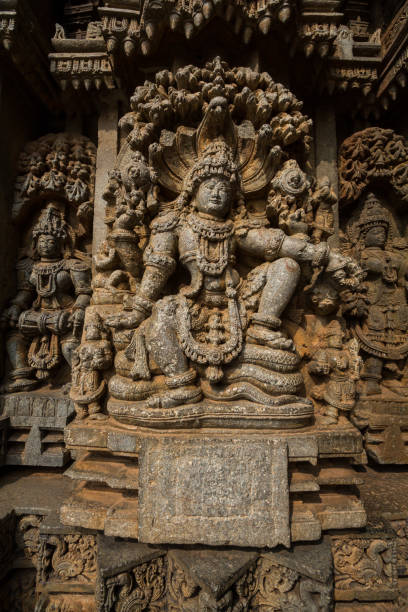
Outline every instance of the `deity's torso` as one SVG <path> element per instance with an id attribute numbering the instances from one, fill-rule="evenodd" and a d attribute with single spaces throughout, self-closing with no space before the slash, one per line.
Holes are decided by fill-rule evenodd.
<path id="1" fill-rule="evenodd" d="M 357 334 L 365 351 L 371 354 L 391 359 L 401 359 L 406 352 L 406 333 L 408 329 L 408 308 L 405 283 L 406 268 L 402 257 L 397 253 L 377 247 L 366 247 L 361 256 L 361 265 L 366 272 L 365 287 L 365 299 L 367 306 L 366 314 L 357 330 Z"/>
<path id="2" fill-rule="evenodd" d="M 75 300 L 75 294 L 81 293 L 82 288 L 86 294 L 90 291 L 87 282 L 89 268 L 85 263 L 72 259 L 62 259 L 54 262 L 48 262 L 40 261 L 33 264 L 29 280 L 37 295 L 33 305 L 33 309 L 50 310 L 69 309 L 73 304 Z"/>
<path id="3" fill-rule="evenodd" d="M 178 259 L 183 266 L 188 269 L 194 289 L 189 297 L 199 298 L 200 303 L 211 305 L 223 302 L 226 306 L 228 288 L 238 288 L 241 282 L 239 273 L 235 269 L 237 251 L 241 249 L 251 254 L 251 240 L 247 238 L 250 231 L 257 228 L 259 223 L 254 224 L 246 220 L 237 222 L 230 219 L 217 220 L 206 215 L 192 213 L 178 218 L 174 215 L 167 215 L 152 225 L 152 239 L 147 250 L 147 260 L 154 257 L 164 257 L 167 252 L 174 260 Z M 268 228 L 271 247 L 266 256 L 269 262 L 277 258 L 283 235 L 283 230 Z M 263 222 L 262 227 L 267 224 Z"/>
<path id="4" fill-rule="evenodd" d="M 394 332 L 405 332 L 408 328 L 408 309 L 406 295 L 406 291 L 403 280 L 403 270 L 404 266 L 402 258 L 398 254 L 376 247 L 368 247 L 363 253 L 361 259 L 362 266 L 366 269 L 367 273 L 366 281 L 368 310 L 366 321 L 367 329 L 381 342 L 398 342 L 398 338 L 388 338 L 387 331 Z"/>

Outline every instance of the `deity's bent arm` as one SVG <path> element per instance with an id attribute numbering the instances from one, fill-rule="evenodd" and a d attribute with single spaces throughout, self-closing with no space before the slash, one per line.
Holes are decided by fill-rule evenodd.
<path id="1" fill-rule="evenodd" d="M 361 264 L 366 271 L 373 272 L 378 274 L 382 274 L 384 267 L 384 250 L 379 253 L 374 253 L 370 252 L 362 254 L 361 260 Z M 371 249 L 368 250 L 371 251 Z"/>
<path id="2" fill-rule="evenodd" d="M 145 270 L 141 282 L 140 291 L 140 295 L 153 302 L 157 300 L 172 273 L 174 272 L 176 265 L 175 257 L 177 249 L 177 237 L 171 232 L 160 232 L 154 231 L 151 236 L 149 243 L 144 253 L 144 258 Z"/>
<path id="3" fill-rule="evenodd" d="M 324 242 L 317 245 L 313 244 L 306 239 L 288 236 L 281 229 L 263 228 L 251 229 L 245 234 L 239 237 L 238 242 L 241 249 L 260 258 L 271 261 L 279 257 L 288 257 L 300 262 L 310 262 L 314 265 L 325 265 L 328 261 L 330 251 L 328 245 Z"/>
<path id="4" fill-rule="evenodd" d="M 73 285 L 76 299 L 73 305 L 73 309 L 74 311 L 78 309 L 84 310 L 89 304 L 92 291 L 91 286 L 91 279 L 90 268 L 87 263 L 75 260 L 70 260 L 68 264 L 70 269 L 71 280 Z"/>
<path id="5" fill-rule="evenodd" d="M 10 301 L 8 306 L 2 315 L 1 319 L 3 325 L 7 326 L 9 323 L 12 327 L 17 323 L 20 313 L 29 308 L 35 298 L 35 290 L 29 279 L 32 267 L 32 261 L 26 258 L 17 263 L 17 293 Z"/>
<path id="6" fill-rule="evenodd" d="M 133 300 L 133 312 L 127 316 L 119 315 L 112 315 L 106 318 L 106 323 L 113 327 L 125 329 L 130 329 L 137 326 L 145 319 L 149 317 L 154 303 L 160 296 L 168 280 L 175 269 L 176 265 L 175 257 L 177 250 L 177 238 L 175 234 L 170 231 L 160 231 L 160 225 L 157 229 L 154 225 L 150 239 L 143 256 L 145 267 L 139 290 Z"/>

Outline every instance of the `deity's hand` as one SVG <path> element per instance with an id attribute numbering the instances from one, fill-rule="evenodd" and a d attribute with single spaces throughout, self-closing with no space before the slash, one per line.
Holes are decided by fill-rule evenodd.
<path id="1" fill-rule="evenodd" d="M 368 306 L 367 301 L 362 290 L 357 293 L 348 289 L 347 289 L 340 292 L 340 296 L 342 303 L 342 311 L 344 315 L 352 316 L 358 318 L 366 317 L 368 314 Z"/>
<path id="2" fill-rule="evenodd" d="M 5 327 L 9 326 L 12 328 L 16 328 L 18 320 L 21 312 L 21 308 L 17 305 L 13 304 L 6 309 L 2 314 L 0 320 L 0 326 L 4 328 Z"/>
<path id="3" fill-rule="evenodd" d="M 85 314 L 83 309 L 82 308 L 78 308 L 72 313 L 71 318 L 71 322 L 73 326 L 75 326 L 82 325 L 84 318 Z"/>
<path id="4" fill-rule="evenodd" d="M 304 212 L 301 208 L 288 215 L 286 223 L 287 225 L 288 234 L 291 235 L 303 234 L 307 234 L 308 226 L 304 218 Z"/>
<path id="5" fill-rule="evenodd" d="M 145 318 L 144 314 L 138 311 L 136 311 L 128 315 L 124 315 L 123 313 L 108 316 L 104 321 L 107 326 L 112 327 L 117 330 L 126 329 L 134 329 L 142 323 Z"/>
<path id="6" fill-rule="evenodd" d="M 78 337 L 82 330 L 85 314 L 83 309 L 81 308 L 77 308 L 72 314 L 70 320 L 70 322 L 72 326 L 73 332 L 74 337 Z"/>

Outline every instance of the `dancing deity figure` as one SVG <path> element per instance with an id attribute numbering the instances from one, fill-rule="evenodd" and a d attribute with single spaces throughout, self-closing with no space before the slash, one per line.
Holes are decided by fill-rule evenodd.
<path id="1" fill-rule="evenodd" d="M 404 258 L 395 246 L 395 242 L 391 238 L 390 216 L 376 196 L 370 192 L 365 199 L 361 213 L 354 225 L 356 236 L 359 261 L 366 274 L 365 284 L 366 292 L 365 297 L 366 305 L 365 314 L 355 331 L 364 355 L 364 366 L 361 377 L 365 382 L 364 391 L 366 395 L 376 395 L 382 392 L 381 384 L 398 394 L 407 392 L 399 379 L 403 374 L 403 363 L 408 353 L 408 308 L 406 286 L 408 269 Z"/>
<path id="2" fill-rule="evenodd" d="M 69 246 L 70 238 L 68 226 L 58 204 L 50 202 L 42 213 L 32 232 L 33 262 L 29 259 L 24 259 L 18 267 L 18 293 L 4 313 L 2 319 L 3 324 L 9 331 L 6 346 L 12 367 L 6 387 L 7 391 L 27 391 L 49 378 L 51 370 L 61 363 L 61 354 L 70 365 L 72 352 L 79 344 L 81 335 L 85 308 L 89 303 L 91 290 L 90 279 L 90 269 L 87 263 L 74 257 Z"/>
<path id="3" fill-rule="evenodd" d="M 113 397 L 123 400 L 148 400 L 149 406 L 163 408 L 200 401 L 203 394 L 208 399 L 221 401 L 243 399 L 263 405 L 311 403 L 303 397 L 303 379 L 298 367 L 299 359 L 293 343 L 282 327 L 282 314 L 292 298 L 300 277 L 300 262 L 310 262 L 313 267 L 323 268 L 340 257 L 338 253 L 332 253 L 325 242 L 315 245 L 305 237 L 288 236 L 280 229 L 270 227 L 266 217 L 249 217 L 242 195 L 239 172 L 231 150 L 222 139 L 209 144 L 188 173 L 176 204 L 159 214 L 152 223 L 150 241 L 144 253 L 145 270 L 130 314 L 111 315 L 104 322 L 115 329 L 135 329 L 130 345 L 116 358 L 116 375 L 110 380 L 110 391 Z M 176 293 L 160 299 L 179 263 L 188 270 L 191 282 Z M 237 264 L 244 262 L 255 262 L 245 276 Z"/>

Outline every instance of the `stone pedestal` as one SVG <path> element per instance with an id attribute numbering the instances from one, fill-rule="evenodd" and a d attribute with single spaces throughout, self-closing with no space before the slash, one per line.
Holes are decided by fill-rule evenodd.
<path id="1" fill-rule="evenodd" d="M 69 460 L 70 454 L 64 445 L 64 428 L 72 419 L 74 415 L 74 407 L 72 402 L 69 398 L 55 394 L 43 392 L 33 392 L 29 393 L 17 393 L 0 396 L 2 416 L 8 420 L 8 427 L 1 432 L 0 424 L 0 458 L 1 456 L 1 435 L 6 436 L 4 441 L 5 457 L 4 462 L 8 465 L 23 465 L 43 467 L 63 467 Z"/>
<path id="2" fill-rule="evenodd" d="M 289 552 L 281 553 L 245 551 L 235 549 L 223 550 L 206 549 L 194 550 L 156 548 L 141 544 L 117 541 L 101 536 L 98 541 L 99 569 L 98 574 L 98 610 L 113 609 L 111 604 L 120 600 L 122 609 L 130 609 L 130 604 L 136 602 L 145 609 L 182 610 L 193 612 L 225 610 L 286 609 L 329 611 L 332 594 L 332 567 L 329 542 L 324 542 L 318 545 L 298 546 Z"/>
<path id="3" fill-rule="evenodd" d="M 109 536 L 130 537 L 146 542 L 195 544 L 199 542 L 216 545 L 257 546 L 289 545 L 293 542 L 319 540 L 324 530 L 357 528 L 365 526 L 366 516 L 355 487 L 360 481 L 352 465 L 363 463 L 365 457 L 359 432 L 344 419 L 335 428 L 311 426 L 300 431 L 256 430 L 236 431 L 213 429 L 181 430 L 163 433 L 140 428 L 124 429 L 111 420 L 100 423 L 75 422 L 65 429 L 66 446 L 75 451 L 77 459 L 66 473 L 78 483 L 72 495 L 61 507 L 61 519 L 64 524 L 100 530 Z"/>

